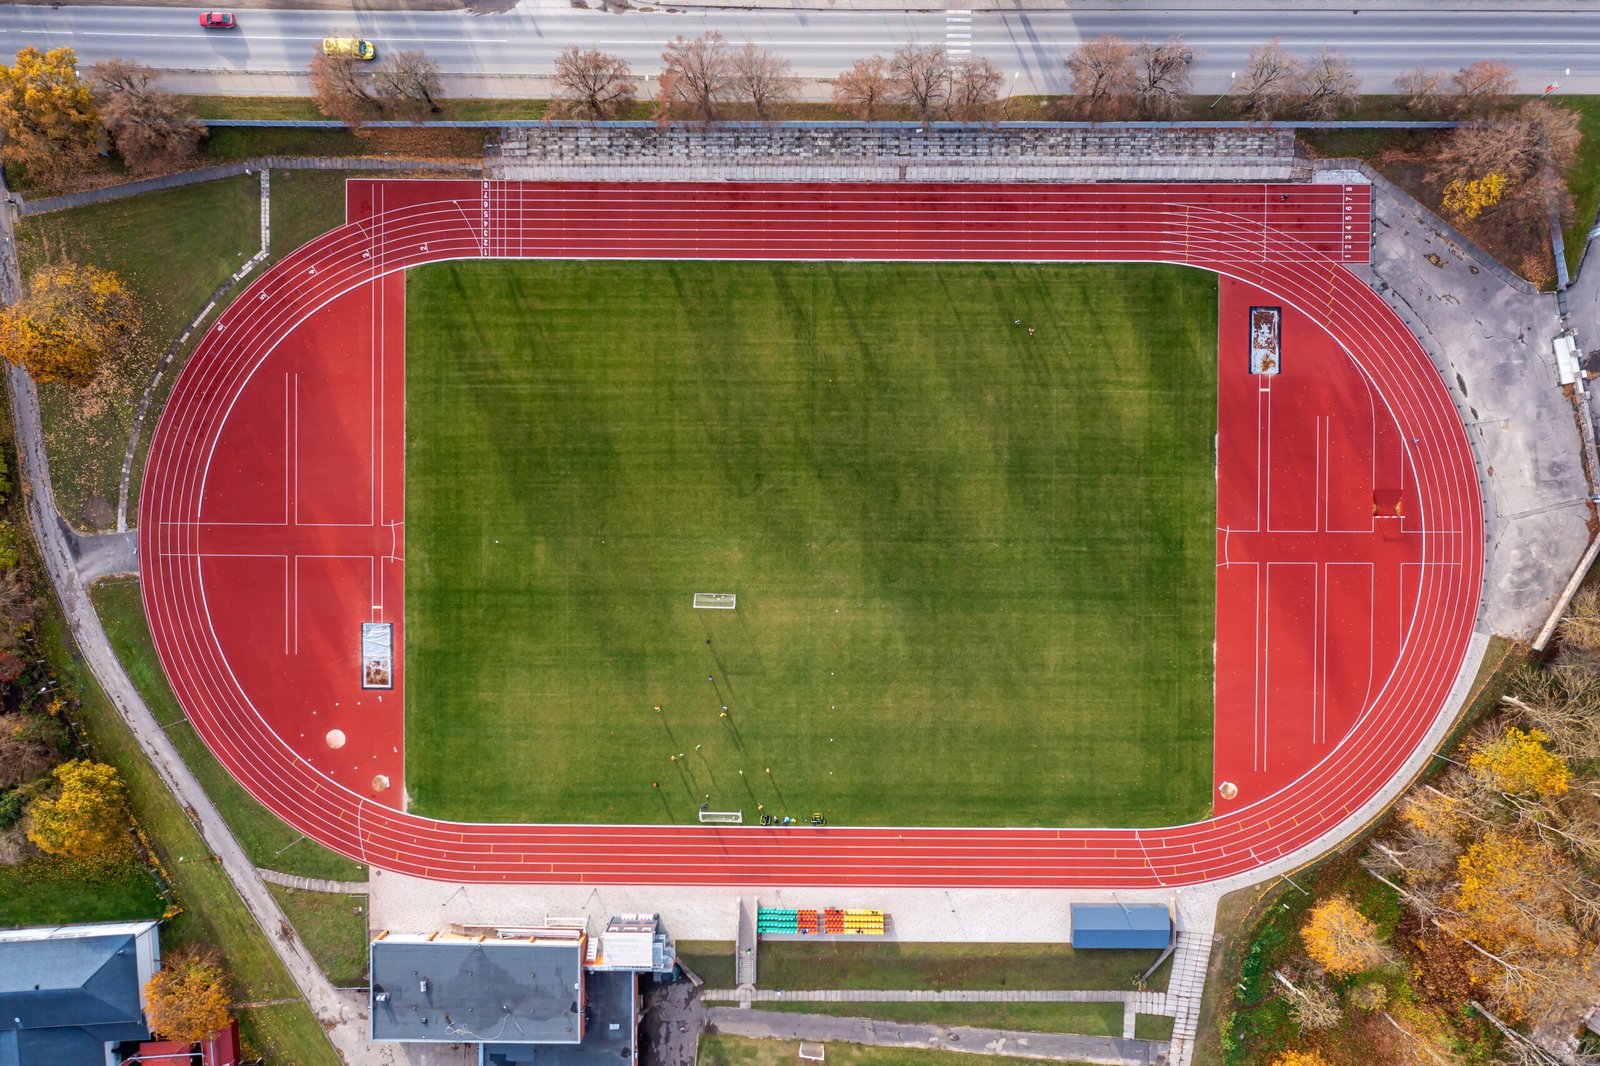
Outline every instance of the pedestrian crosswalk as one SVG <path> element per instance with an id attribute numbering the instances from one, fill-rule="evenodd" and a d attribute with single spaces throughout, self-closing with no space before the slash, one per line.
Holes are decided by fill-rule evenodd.
<path id="1" fill-rule="evenodd" d="M 952 58 L 971 55 L 972 37 L 972 19 L 970 9 L 950 9 L 946 15 L 946 50 Z"/>

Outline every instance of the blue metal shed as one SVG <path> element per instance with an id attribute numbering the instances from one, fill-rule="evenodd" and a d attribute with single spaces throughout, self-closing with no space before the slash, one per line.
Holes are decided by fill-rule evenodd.
<path id="1" fill-rule="evenodd" d="M 1171 919 L 1167 907 L 1160 904 L 1122 905 L 1072 904 L 1071 909 L 1071 944 L 1076 949 L 1165 949 L 1171 937 Z"/>

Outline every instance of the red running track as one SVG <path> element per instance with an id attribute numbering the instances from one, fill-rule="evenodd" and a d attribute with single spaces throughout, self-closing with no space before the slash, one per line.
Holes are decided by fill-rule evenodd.
<path id="1" fill-rule="evenodd" d="M 1370 204 L 1365 186 L 960 186 L 352 182 L 349 223 L 318 238 L 265 273 L 223 314 L 184 370 L 156 430 L 139 508 L 144 601 L 161 660 L 183 705 L 214 752 L 251 793 L 313 839 L 384 869 L 450 881 L 719 884 L 1158 887 L 1190 884 L 1247 872 L 1306 845 L 1352 812 L 1401 770 L 1443 708 L 1465 654 L 1478 607 L 1483 559 L 1481 498 L 1472 454 L 1456 411 L 1428 356 L 1384 303 L 1342 264 L 1366 261 Z M 365 776 L 368 767 L 400 764 L 397 696 L 357 708 L 319 693 L 255 692 L 229 656 L 244 641 L 291 644 L 301 616 L 337 675 L 355 661 L 346 634 L 318 634 L 299 602 L 373 593 L 372 616 L 400 622 L 397 440 L 404 440 L 380 382 L 390 365 L 384 325 L 398 320 L 404 269 L 432 261 L 478 257 L 882 260 L 1162 261 L 1211 269 L 1223 277 L 1224 390 L 1218 411 L 1249 410 L 1250 393 L 1228 394 L 1229 308 L 1261 299 L 1284 308 L 1284 373 L 1267 386 L 1300 437 L 1257 433 L 1254 453 L 1272 477 L 1316 480 L 1313 512 L 1252 525 L 1222 511 L 1253 499 L 1254 485 L 1219 491 L 1219 618 L 1229 597 L 1258 596 L 1271 616 L 1274 595 L 1225 591 L 1226 572 L 1304 561 L 1306 532 L 1325 534 L 1336 561 L 1366 562 L 1404 578 L 1388 602 L 1396 624 L 1371 629 L 1367 649 L 1393 659 L 1389 670 L 1370 669 L 1359 699 L 1339 687 L 1349 723 L 1300 714 L 1321 745 L 1314 765 L 1272 760 L 1277 727 L 1252 704 L 1252 730 L 1266 729 L 1267 747 L 1230 743 L 1219 718 L 1218 749 L 1250 750 L 1258 785 L 1206 822 L 1154 829 L 905 829 L 478 825 L 423 819 L 386 806 Z M 1334 366 L 1346 390 L 1363 389 L 1369 415 L 1333 429 L 1295 394 L 1296 364 Z M 1402 485 L 1346 477 L 1351 443 L 1363 425 L 1401 446 Z M 295 406 L 308 396 L 360 394 L 318 365 L 328 344 L 356 344 L 368 357 L 366 405 Z M 258 557 L 328 559 L 296 581 L 231 581 L 218 547 Z M 302 485 L 290 473 L 305 442 L 323 459 L 368 451 L 361 477 Z M 276 394 L 285 442 L 243 432 L 229 414 Z M 1332 568 L 1290 601 L 1361 603 L 1363 592 Z M 1400 523 L 1370 514 L 1360 544 L 1345 532 L 1362 495 L 1404 512 Z M 321 517 L 276 543 L 259 539 L 296 510 Z M 348 723 L 349 747 L 332 754 L 318 739 L 334 720 Z M 1315 639 L 1302 677 L 1318 677 L 1316 656 L 1343 647 L 1325 633 Z M 1233 469 L 1252 447 L 1222 440 L 1218 459 Z M 283 716 L 281 704 L 298 698 L 317 718 Z M 1269 616 L 1246 639 L 1278 639 Z M 1286 645 L 1272 655 L 1286 663 L 1306 648 Z M 1280 706 L 1303 698 L 1304 684 L 1277 697 Z M 391 502 L 361 509 L 375 493 Z M 277 634 L 280 607 L 290 633 Z"/>

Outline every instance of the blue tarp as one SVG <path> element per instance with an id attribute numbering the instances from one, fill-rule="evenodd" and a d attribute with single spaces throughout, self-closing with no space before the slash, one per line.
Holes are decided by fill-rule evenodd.
<path id="1" fill-rule="evenodd" d="M 1071 944 L 1076 949 L 1164 949 L 1168 945 L 1171 933 L 1171 918 L 1165 905 L 1072 904 L 1071 909 Z"/>

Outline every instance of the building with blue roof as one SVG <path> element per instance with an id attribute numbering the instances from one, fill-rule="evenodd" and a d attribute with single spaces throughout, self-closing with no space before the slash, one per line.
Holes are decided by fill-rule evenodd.
<path id="1" fill-rule="evenodd" d="M 1071 945 L 1075 949 L 1163 950 L 1169 945 L 1172 933 L 1172 921 L 1168 907 L 1158 904 L 1139 904 L 1128 906 L 1113 903 L 1108 905 L 1094 904 L 1071 904 Z"/>

